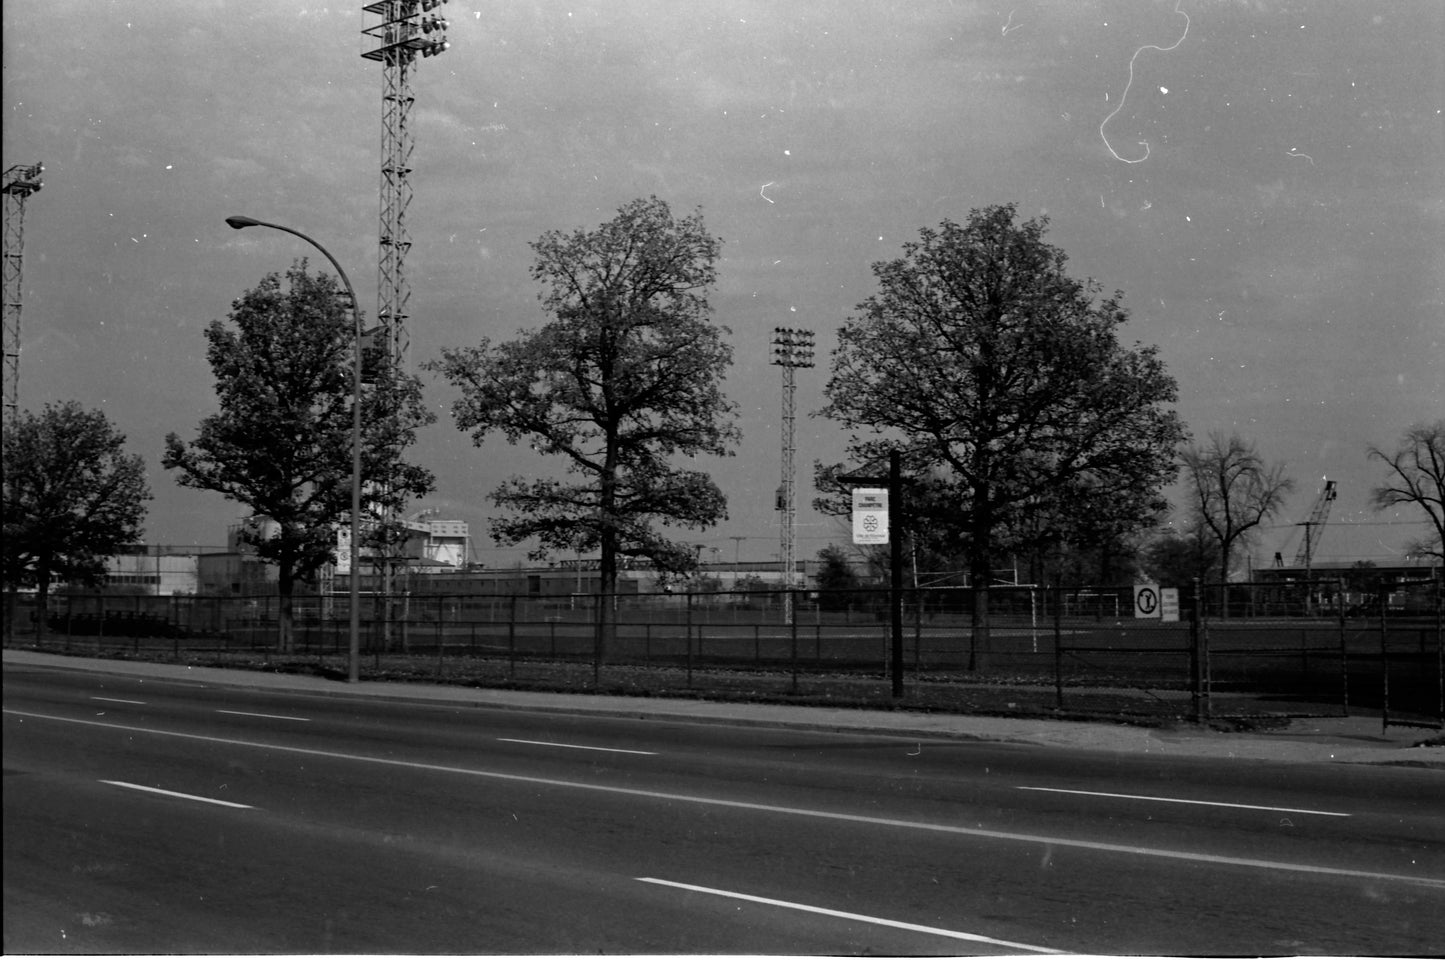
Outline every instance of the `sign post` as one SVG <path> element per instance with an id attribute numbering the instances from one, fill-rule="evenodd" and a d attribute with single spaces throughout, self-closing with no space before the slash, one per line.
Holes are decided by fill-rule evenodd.
<path id="1" fill-rule="evenodd" d="M 902 502 L 901 453 L 897 450 L 891 450 L 888 459 L 889 470 L 886 478 L 856 474 L 839 476 L 843 482 L 876 484 L 886 482 L 887 488 L 869 487 L 853 487 L 853 543 L 860 545 L 888 544 L 890 548 L 890 616 L 891 647 L 889 668 L 893 698 L 903 697 L 902 608 L 902 531 L 898 508 Z M 890 513 L 890 500 L 894 509 Z"/>

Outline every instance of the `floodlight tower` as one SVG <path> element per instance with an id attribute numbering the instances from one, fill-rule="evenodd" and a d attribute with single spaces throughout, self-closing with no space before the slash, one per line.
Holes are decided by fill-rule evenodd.
<path id="1" fill-rule="evenodd" d="M 3 418 L 7 423 L 17 414 L 19 361 L 21 348 L 22 274 L 25 201 L 42 187 L 43 164 L 37 163 L 32 165 L 15 165 L 5 170 L 3 176 L 3 261 L 3 394 Z"/>
<path id="2" fill-rule="evenodd" d="M 377 319 L 384 329 L 389 362 L 404 366 L 409 347 L 407 306 L 410 294 L 405 273 L 405 258 L 411 244 L 404 219 L 413 194 L 408 179 L 414 143 L 408 117 L 413 101 L 409 79 L 418 55 L 427 59 L 448 49 L 446 20 L 432 11 L 448 0 L 376 0 L 363 6 L 364 11 L 381 19 L 361 32 L 377 44 L 361 54 L 365 58 L 383 63 L 383 113 Z"/>
<path id="3" fill-rule="evenodd" d="M 782 367 L 782 482 L 778 491 L 776 508 L 781 514 L 781 553 L 784 588 L 784 623 L 792 623 L 792 590 L 795 574 L 795 535 L 796 505 L 794 475 L 795 471 L 795 372 L 797 368 L 812 367 L 814 363 L 814 332 L 799 328 L 776 327 L 773 342 L 773 364 Z"/>

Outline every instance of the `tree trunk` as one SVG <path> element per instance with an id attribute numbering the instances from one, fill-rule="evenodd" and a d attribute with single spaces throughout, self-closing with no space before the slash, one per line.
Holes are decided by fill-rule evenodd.
<path id="1" fill-rule="evenodd" d="M 283 654 L 290 654 L 294 652 L 293 618 L 293 600 L 294 580 L 293 565 L 289 556 L 283 555 L 278 565 L 278 651 Z"/>
<path id="2" fill-rule="evenodd" d="M 970 560 L 970 574 L 973 590 L 973 603 L 970 620 L 971 636 L 968 670 L 988 670 L 991 663 L 991 645 L 989 607 L 989 589 L 992 576 L 991 563 L 991 510 L 986 500 L 985 491 L 977 490 L 975 494 L 975 508 L 973 513 L 970 534 L 972 545 Z"/>
<path id="3" fill-rule="evenodd" d="M 616 626 L 614 605 L 617 588 L 617 569 L 618 537 L 613 518 L 616 494 L 616 435 L 614 429 L 609 428 L 603 469 L 599 478 L 599 516 L 601 528 L 599 532 L 599 594 L 597 598 L 596 631 L 594 642 L 594 687 L 598 685 L 600 678 L 600 669 L 615 633 Z"/>
<path id="4" fill-rule="evenodd" d="M 36 636 L 37 647 L 42 646 L 48 637 L 48 601 L 50 585 L 49 566 L 51 558 L 47 556 L 42 558 L 37 571 L 37 589 L 35 610 Z"/>

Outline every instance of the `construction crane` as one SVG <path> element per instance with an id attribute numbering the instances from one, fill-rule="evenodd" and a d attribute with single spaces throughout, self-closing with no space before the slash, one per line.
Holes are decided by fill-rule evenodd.
<path id="1" fill-rule="evenodd" d="M 410 294 L 405 271 L 405 259 L 410 246 L 405 217 L 413 193 L 408 179 L 414 142 L 409 117 L 414 99 L 409 78 L 418 58 L 437 56 L 450 46 L 446 38 L 447 21 L 433 11 L 448 0 L 376 0 L 362 6 L 364 11 L 381 19 L 361 32 L 378 45 L 362 52 L 361 57 L 383 64 L 383 106 L 377 319 L 386 331 L 388 360 L 404 369 L 409 346 L 407 306 Z"/>
<path id="2" fill-rule="evenodd" d="M 42 188 L 43 163 L 16 165 L 5 170 L 3 176 L 3 254 L 3 417 L 6 424 L 17 414 L 19 362 L 21 347 L 21 320 L 23 293 L 22 278 L 25 204 L 27 199 Z"/>
<path id="3" fill-rule="evenodd" d="M 1323 532 L 1322 528 L 1327 521 L 1331 506 L 1336 497 L 1336 481 L 1325 480 L 1324 485 L 1312 507 L 1307 519 L 1300 524 L 1304 529 L 1304 536 L 1295 558 L 1295 564 L 1304 567 L 1307 575 L 1310 569 L 1314 553 Z"/>

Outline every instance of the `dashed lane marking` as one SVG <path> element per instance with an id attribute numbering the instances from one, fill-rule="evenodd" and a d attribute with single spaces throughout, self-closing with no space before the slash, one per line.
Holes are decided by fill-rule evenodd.
<path id="1" fill-rule="evenodd" d="M 1141 800 L 1168 803 L 1203 805 L 1230 808 L 1336 817 L 1352 817 L 1349 813 L 1297 808 L 1291 808 L 1178 798 L 1089 791 L 1031 786 L 1020 786 L 1015 789 L 1021 790 L 1123 799 Z"/>
<path id="2" fill-rule="evenodd" d="M 183 793 L 121 781 L 101 780 L 101 783 L 133 790 L 232 808 L 243 809 L 254 809 L 248 805 Z"/>
<path id="3" fill-rule="evenodd" d="M 635 878 L 641 882 L 811 913 L 943 937 L 1047 954 L 1058 954 L 1066 952 L 1040 946 L 997 939 L 977 934 L 921 925 L 753 895 L 648 877 Z"/>
<path id="4" fill-rule="evenodd" d="M 7 709 L 4 714 L 31 719 L 98 727 L 120 732 L 146 734 L 249 749 L 267 750 L 305 756 L 483 778 L 494 781 L 518 783 L 748 811 L 978 838 L 1226 866 L 1244 867 L 1316 875 L 1404 883 L 1445 889 L 1445 879 L 1308 864 L 1211 854 L 961 826 L 794 807 L 506 773 L 222 737 Z"/>
<path id="5" fill-rule="evenodd" d="M 284 720 L 300 722 L 311 722 L 311 718 L 285 715 L 276 715 L 243 711 L 239 711 L 220 709 L 214 711 L 221 714 L 267 719 Z"/>
<path id="6" fill-rule="evenodd" d="M 570 749 L 639 755 L 653 756 L 658 755 L 653 751 L 648 751 L 629 749 L 603 747 L 554 742 L 507 738 L 498 737 L 498 741 L 511 743 L 552 747 Z"/>

